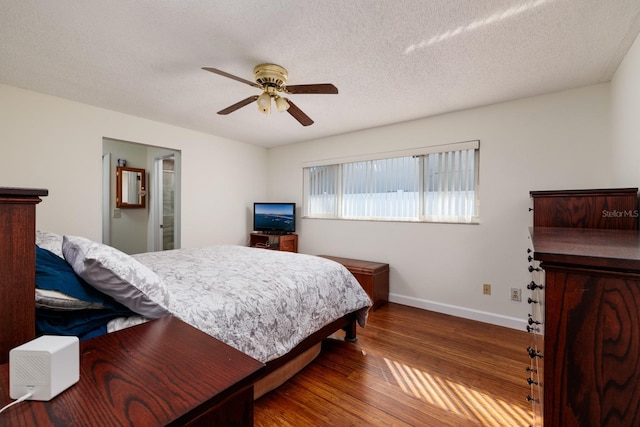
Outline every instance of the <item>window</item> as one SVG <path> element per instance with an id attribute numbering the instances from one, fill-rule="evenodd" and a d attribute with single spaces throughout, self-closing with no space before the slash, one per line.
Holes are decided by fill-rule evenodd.
<path id="1" fill-rule="evenodd" d="M 477 204 L 479 140 L 398 153 L 377 155 L 369 159 L 310 165 L 304 168 L 304 216 L 310 218 L 334 218 L 364 220 L 408 221 L 472 223 L 477 221 L 478 213 Z"/>

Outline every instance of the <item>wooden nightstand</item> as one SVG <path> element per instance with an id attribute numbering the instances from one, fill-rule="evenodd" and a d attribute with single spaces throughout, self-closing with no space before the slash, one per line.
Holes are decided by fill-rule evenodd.
<path id="1" fill-rule="evenodd" d="M 323 255 L 318 256 L 335 261 L 346 267 L 354 276 L 369 296 L 373 303 L 372 311 L 375 311 L 381 306 L 388 302 L 389 290 L 389 264 L 383 263 L 345 258 Z"/>
<path id="2" fill-rule="evenodd" d="M 65 426 L 69 425 L 98 426 L 132 425 L 139 426 L 210 426 L 214 425 L 235 426 L 253 426 L 253 384 L 263 368 L 263 364 L 181 321 L 170 316 L 90 340 L 81 343 L 80 381 L 48 402 L 25 401 L 7 410 L 0 418 L 3 425 Z M 10 403 L 9 392 L 8 364 L 0 365 L 0 404 Z"/>

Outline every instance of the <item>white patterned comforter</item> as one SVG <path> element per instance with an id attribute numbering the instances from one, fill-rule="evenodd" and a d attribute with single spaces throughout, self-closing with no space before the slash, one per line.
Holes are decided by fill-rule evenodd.
<path id="1" fill-rule="evenodd" d="M 171 293 L 169 311 L 182 320 L 262 362 L 270 361 L 287 353 L 305 338 L 330 322 L 350 312 L 358 311 L 358 323 L 364 328 L 371 301 L 354 277 L 341 264 L 315 256 L 244 247 L 223 245 L 196 249 L 184 249 L 138 254 L 132 256 L 156 272 L 168 286 Z"/>

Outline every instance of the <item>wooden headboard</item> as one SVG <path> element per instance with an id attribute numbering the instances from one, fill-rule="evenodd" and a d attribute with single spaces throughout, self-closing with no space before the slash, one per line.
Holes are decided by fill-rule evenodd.
<path id="1" fill-rule="evenodd" d="M 47 189 L 33 189 L 0 187 L 0 364 L 7 363 L 10 350 L 15 347 L 34 338 L 35 334 L 35 207 L 41 201 L 40 197 L 49 195 Z"/>

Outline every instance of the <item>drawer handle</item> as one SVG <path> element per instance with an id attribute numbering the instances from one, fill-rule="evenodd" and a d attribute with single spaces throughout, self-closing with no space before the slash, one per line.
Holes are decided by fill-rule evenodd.
<path id="1" fill-rule="evenodd" d="M 528 379 L 527 377 L 527 383 L 530 385 L 536 385 L 540 384 L 538 382 L 533 380 L 533 379 L 529 377 Z"/>
<path id="2" fill-rule="evenodd" d="M 533 359 L 534 358 L 536 357 L 541 358 L 543 357 L 542 353 L 538 352 L 534 349 L 530 347 L 527 347 L 527 351 L 529 355 L 529 357 Z"/>
<path id="3" fill-rule="evenodd" d="M 538 400 L 534 398 L 529 395 L 528 396 L 527 394 L 526 399 L 529 402 L 533 402 L 537 403 L 539 402 Z"/>
<path id="4" fill-rule="evenodd" d="M 540 302 L 537 300 L 533 300 L 533 299 L 529 297 L 527 300 L 529 304 L 537 304 Z"/>
<path id="5" fill-rule="evenodd" d="M 543 285 L 539 285 L 537 284 L 533 281 L 532 281 L 527 285 L 527 289 L 532 290 L 539 289 L 543 289 Z"/>
<path id="6" fill-rule="evenodd" d="M 531 325 L 538 325 L 542 323 L 533 319 L 531 314 L 528 314 L 528 324 Z"/>
<path id="7" fill-rule="evenodd" d="M 528 267 L 529 272 L 539 271 L 543 271 L 542 270 L 541 268 L 538 268 L 531 266 Z"/>
<path id="8" fill-rule="evenodd" d="M 537 369 L 532 368 L 529 366 L 526 367 L 526 372 L 535 373 L 537 373 Z"/>
<path id="9" fill-rule="evenodd" d="M 527 258 L 529 262 L 533 261 L 533 258 L 530 254 Z"/>
<path id="10" fill-rule="evenodd" d="M 536 327 L 534 327 L 527 325 L 526 328 L 527 332 L 531 333 L 532 332 L 540 332 L 540 328 Z"/>

